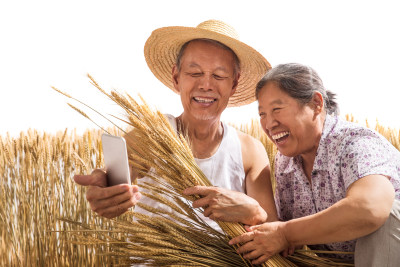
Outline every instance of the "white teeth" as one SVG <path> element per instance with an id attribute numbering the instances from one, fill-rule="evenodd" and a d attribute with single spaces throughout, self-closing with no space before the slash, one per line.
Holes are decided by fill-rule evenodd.
<path id="1" fill-rule="evenodd" d="M 274 135 L 272 135 L 272 137 L 275 141 L 276 140 L 283 137 L 290 134 L 288 133 L 290 132 L 281 132 L 281 133 Z"/>
<path id="2" fill-rule="evenodd" d="M 194 98 L 197 102 L 204 103 L 211 103 L 215 101 L 215 99 L 206 98 L 198 97 L 194 97 Z"/>

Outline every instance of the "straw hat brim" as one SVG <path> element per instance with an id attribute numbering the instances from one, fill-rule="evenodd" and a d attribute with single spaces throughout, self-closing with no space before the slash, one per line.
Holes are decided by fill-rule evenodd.
<path id="1" fill-rule="evenodd" d="M 172 67 L 176 62 L 176 58 L 182 45 L 189 41 L 194 39 L 205 38 L 215 40 L 220 42 L 231 48 L 236 54 L 240 61 L 241 74 L 236 91 L 229 99 L 228 107 L 240 106 L 248 104 L 255 101 L 255 87 L 258 82 L 271 67 L 269 63 L 261 54 L 251 47 L 229 36 L 205 29 L 190 27 L 173 26 L 161 28 L 154 30 L 146 42 L 144 49 L 144 53 L 146 61 L 150 69 L 153 73 L 162 83 L 175 92 L 178 93 L 175 89 L 172 80 Z"/>

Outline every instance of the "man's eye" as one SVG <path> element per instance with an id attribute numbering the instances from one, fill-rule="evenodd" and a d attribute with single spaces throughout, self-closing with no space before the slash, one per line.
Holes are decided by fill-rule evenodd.
<path id="1" fill-rule="evenodd" d="M 199 77 L 203 74 L 201 73 L 190 73 L 190 76 L 193 77 Z"/>
<path id="2" fill-rule="evenodd" d="M 278 111 L 282 108 L 273 108 L 273 111 Z"/>
<path id="3" fill-rule="evenodd" d="M 265 116 L 265 112 L 260 112 L 259 115 L 261 117 Z"/>
<path id="4" fill-rule="evenodd" d="M 228 78 L 226 77 L 221 76 L 214 74 L 213 74 L 213 77 L 217 80 L 222 80 Z"/>

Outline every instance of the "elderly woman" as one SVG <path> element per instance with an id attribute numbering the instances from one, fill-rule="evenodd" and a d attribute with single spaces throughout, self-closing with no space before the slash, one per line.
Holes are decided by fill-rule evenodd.
<path id="1" fill-rule="evenodd" d="M 314 249 L 355 252 L 355 265 L 360 266 L 400 266 L 400 153 L 382 136 L 371 130 L 343 120 L 337 117 L 337 105 L 334 100 L 334 94 L 325 90 L 320 78 L 312 68 L 298 64 L 283 64 L 271 69 L 257 85 L 256 93 L 259 104 L 259 112 L 262 128 L 278 148 L 275 167 L 275 175 L 277 183 L 275 198 L 280 221 L 248 227 L 249 232 L 231 240 L 230 244 L 245 243 L 239 250 L 247 259 L 254 259 L 255 264 L 266 261 L 270 256 L 281 251 L 290 252 L 299 245 L 308 245 Z"/>

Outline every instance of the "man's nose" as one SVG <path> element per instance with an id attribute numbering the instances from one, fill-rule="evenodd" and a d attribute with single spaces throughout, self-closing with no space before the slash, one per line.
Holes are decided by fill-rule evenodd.
<path id="1" fill-rule="evenodd" d="M 214 78 L 212 74 L 213 73 L 204 73 L 200 79 L 199 83 L 199 87 L 204 90 L 209 91 L 207 90 L 212 90 L 214 87 Z"/>

